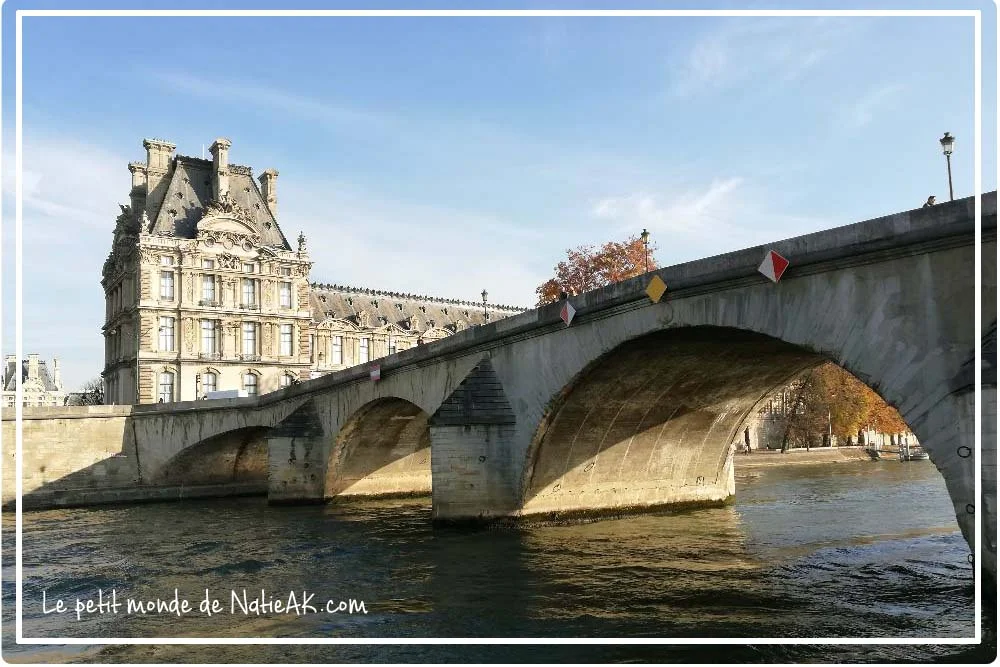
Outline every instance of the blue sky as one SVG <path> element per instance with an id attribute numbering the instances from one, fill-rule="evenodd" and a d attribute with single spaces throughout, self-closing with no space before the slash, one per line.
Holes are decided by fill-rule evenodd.
<path id="1" fill-rule="evenodd" d="M 947 200 L 947 174 L 937 139 L 947 130 L 957 137 L 953 169 L 956 198 L 973 193 L 973 21 L 969 18 L 166 18 L 24 18 L 24 351 L 59 357 L 70 389 L 97 375 L 103 366 L 101 265 L 108 252 L 118 204 L 128 202 L 128 161 L 144 160 L 143 137 L 160 137 L 176 143 L 180 154 L 197 155 L 219 135 L 232 139 L 232 162 L 278 170 L 279 221 L 289 239 L 304 230 L 314 259 L 312 280 L 475 300 L 485 287 L 494 302 L 529 306 L 567 247 L 621 238 L 650 229 L 662 264 L 677 263 L 921 206 L 930 193 Z M 4 353 L 13 353 L 13 8 L 4 5 L 3 133 Z M 984 190 L 996 189 L 995 14 L 991 4 L 969 6 L 984 9 Z"/>

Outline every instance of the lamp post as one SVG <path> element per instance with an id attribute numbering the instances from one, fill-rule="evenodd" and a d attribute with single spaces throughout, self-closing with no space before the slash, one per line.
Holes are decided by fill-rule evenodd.
<path id="1" fill-rule="evenodd" d="M 644 228 L 640 236 L 641 239 L 644 246 L 645 256 L 645 272 L 648 273 L 649 271 L 649 261 L 648 246 L 649 232 Z"/>
<path id="2" fill-rule="evenodd" d="M 488 295 L 487 290 L 484 289 L 481 294 L 484 306 L 484 321 L 488 318 L 487 307 L 487 301 Z"/>
<path id="3" fill-rule="evenodd" d="M 953 151 L 953 147 L 955 138 L 948 132 L 945 132 L 943 137 L 939 140 L 944 154 L 946 156 L 948 172 L 949 188 L 950 200 L 954 201 L 951 170 L 950 161 L 950 157 Z"/>

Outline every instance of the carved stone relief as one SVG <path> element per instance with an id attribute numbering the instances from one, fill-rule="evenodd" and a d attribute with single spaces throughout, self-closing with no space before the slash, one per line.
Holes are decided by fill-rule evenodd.
<path id="1" fill-rule="evenodd" d="M 184 331 L 184 346 L 188 354 L 193 354 L 195 350 L 197 341 L 197 326 L 193 318 L 185 318 Z"/>

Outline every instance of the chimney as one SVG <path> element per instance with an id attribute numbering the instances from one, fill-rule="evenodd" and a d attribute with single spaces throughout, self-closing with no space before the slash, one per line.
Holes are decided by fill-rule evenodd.
<path id="1" fill-rule="evenodd" d="M 55 386 L 55 391 L 61 391 L 62 387 L 60 371 L 58 358 L 54 357 L 53 362 L 52 381 Z"/>
<path id="2" fill-rule="evenodd" d="M 147 151 L 147 159 L 145 171 L 146 185 L 145 210 L 150 219 L 155 219 L 169 184 L 168 174 L 170 170 L 175 144 L 157 139 L 145 139 L 142 144 Z M 133 185 L 137 175 L 133 174 Z"/>
<path id="3" fill-rule="evenodd" d="M 28 354 L 28 380 L 37 380 L 39 377 L 39 354 Z"/>
<path id="4" fill-rule="evenodd" d="M 217 138 L 210 147 L 213 158 L 213 173 L 212 177 L 213 195 L 214 199 L 219 201 L 229 194 L 228 163 L 229 165 L 228 151 L 231 146 L 231 142 L 227 139 L 223 138 Z"/>
<path id="5" fill-rule="evenodd" d="M 264 199 L 273 216 L 277 219 L 277 211 L 276 182 L 278 172 L 274 169 L 267 169 L 258 177 L 261 187 L 261 192 Z"/>
<path id="6" fill-rule="evenodd" d="M 147 172 L 146 165 L 139 162 L 133 162 L 128 165 L 129 170 L 132 175 L 132 185 L 130 193 L 130 200 L 133 213 L 137 219 L 141 218 L 142 211 L 145 209 L 147 190 Z"/>

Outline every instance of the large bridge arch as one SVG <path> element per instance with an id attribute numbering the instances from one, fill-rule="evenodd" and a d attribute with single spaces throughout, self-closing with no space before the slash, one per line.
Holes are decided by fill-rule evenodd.
<path id="1" fill-rule="evenodd" d="M 161 466 L 156 475 L 149 483 L 161 485 L 207 485 L 241 483 L 256 484 L 261 492 L 266 491 L 268 478 L 267 426 L 251 426 L 221 433 L 182 450 Z"/>
<path id="2" fill-rule="evenodd" d="M 664 299 L 655 304 L 643 293 L 651 274 L 569 299 L 578 312 L 570 327 L 557 320 L 559 303 L 541 309 L 537 319 L 551 323 L 531 335 L 488 351 L 490 362 L 516 417 L 505 440 L 506 485 L 484 479 L 481 485 L 491 490 L 473 516 L 483 517 L 559 510 L 539 504 L 538 481 L 554 482 L 544 460 L 536 460 L 533 445 L 546 428 L 576 378 L 627 342 L 684 330 L 739 331 L 745 336 L 759 335 L 785 346 L 789 355 L 801 354 L 803 366 L 830 359 L 868 385 L 899 411 L 927 449 L 946 482 L 965 538 L 973 544 L 976 500 L 973 486 L 975 473 L 973 387 L 968 372 L 980 332 L 975 331 L 974 249 L 963 236 L 893 248 L 883 247 L 848 228 L 856 255 L 826 260 L 813 235 L 777 244 L 782 254 L 800 259 L 776 285 L 754 272 L 764 247 L 657 271 L 669 287 Z M 452 508 L 435 492 L 435 517 L 448 519 Z M 750 410 L 750 394 L 731 398 L 736 412 Z M 996 319 L 995 308 L 983 300 L 985 328 Z M 903 218 L 883 221 L 890 236 L 904 226 Z M 721 353 L 704 350 L 703 363 L 719 366 Z M 454 510 L 469 515 L 468 491 Z M 982 254 L 995 253 L 995 241 L 988 240 Z M 760 385 L 761 394 L 784 379 L 776 376 L 771 386 Z M 596 464 L 587 474 L 598 475 Z M 725 431 L 719 424 L 712 433 Z M 435 469 L 435 489 L 440 483 Z M 461 471 L 469 476 L 471 465 Z"/>
<path id="3" fill-rule="evenodd" d="M 393 496 L 426 495 L 431 494 L 430 434 L 427 422 L 429 415 L 417 405 L 401 398 L 387 396 L 365 404 L 346 420 L 339 430 L 328 462 L 324 492 L 324 497 L 351 496 Z"/>
<path id="4" fill-rule="evenodd" d="M 559 394 L 537 430 L 527 453 L 522 485 L 521 514 L 609 511 L 679 502 L 719 502 L 734 494 L 730 445 L 740 438 L 738 429 L 761 399 L 804 371 L 826 361 L 820 355 L 759 334 L 725 328 L 697 327 L 665 330 L 627 341 L 589 365 Z"/>

